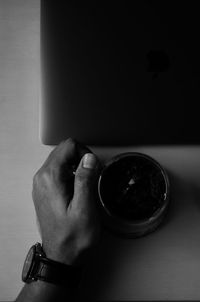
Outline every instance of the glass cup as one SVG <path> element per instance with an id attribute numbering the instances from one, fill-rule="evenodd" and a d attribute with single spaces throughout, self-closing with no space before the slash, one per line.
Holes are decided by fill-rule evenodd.
<path id="1" fill-rule="evenodd" d="M 98 191 L 104 223 L 111 230 L 125 236 L 135 237 L 139 237 L 154 231 L 161 223 L 167 211 L 169 203 L 169 180 L 166 172 L 160 164 L 151 157 L 141 153 L 130 152 L 117 155 L 107 162 L 100 175 L 98 185 Z"/>

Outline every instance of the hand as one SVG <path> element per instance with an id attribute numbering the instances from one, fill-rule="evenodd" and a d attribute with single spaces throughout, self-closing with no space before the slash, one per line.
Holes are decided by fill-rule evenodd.
<path id="1" fill-rule="evenodd" d="M 100 223 L 98 218 L 98 214 L 96 206 L 97 190 L 97 183 L 100 165 L 97 158 L 88 148 L 83 146 L 71 139 L 68 139 L 57 146 L 51 153 L 43 165 L 34 176 L 33 181 L 33 188 L 32 195 L 39 224 L 39 227 L 42 240 L 43 248 L 48 258 L 67 264 L 76 264 L 81 259 L 81 255 L 93 245 L 97 242 L 100 231 Z M 73 175 L 73 168 L 77 171 Z"/>

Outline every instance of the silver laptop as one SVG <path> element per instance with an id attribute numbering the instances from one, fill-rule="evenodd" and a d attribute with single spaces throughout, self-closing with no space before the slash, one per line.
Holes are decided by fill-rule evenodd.
<path id="1" fill-rule="evenodd" d="M 181 144 L 195 144 L 200 142 L 199 125 L 199 112 L 198 105 L 200 97 L 199 81 L 199 48 L 197 40 L 199 29 L 199 23 L 195 4 L 189 7 L 185 4 L 176 4 L 165 1 L 132 1 L 130 5 L 116 2 L 104 5 L 100 3 L 72 5 L 69 1 L 47 1 L 41 0 L 41 65 L 42 69 L 41 100 L 41 113 L 40 136 L 44 144 L 54 145 L 70 136 L 88 145 L 102 145 Z M 192 15 L 192 21 L 187 19 L 188 14 Z"/>

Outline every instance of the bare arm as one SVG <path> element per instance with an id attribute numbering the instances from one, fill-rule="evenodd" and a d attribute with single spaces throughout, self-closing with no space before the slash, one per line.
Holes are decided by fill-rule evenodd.
<path id="1" fill-rule="evenodd" d="M 67 286 L 64 288 L 57 286 L 53 284 L 41 281 L 38 280 L 37 282 L 33 282 L 24 286 L 16 300 L 16 302 L 39 302 L 37 301 L 46 302 L 50 302 L 61 301 L 59 302 L 66 301 L 71 301 L 72 299 L 76 300 L 77 296 L 76 297 L 76 293 L 73 292 L 70 287 L 68 288 Z"/>
<path id="2" fill-rule="evenodd" d="M 100 230 L 100 225 L 96 205 L 96 186 L 99 170 L 99 165 L 96 156 L 92 154 L 88 148 L 84 147 L 71 139 L 68 139 L 56 147 L 51 153 L 43 165 L 39 170 L 34 177 L 32 194 L 39 226 L 43 248 L 47 258 L 69 265 L 79 265 L 85 261 L 84 255 L 87 255 L 87 251 L 98 241 Z M 24 286 L 15 302 L 23 302 L 27 301 L 32 302 L 39 302 L 61 301 L 66 301 L 72 298 L 75 292 L 67 283 L 64 287 L 42 281 L 34 281 Z M 74 178 L 73 171 L 74 167 L 77 167 Z"/>

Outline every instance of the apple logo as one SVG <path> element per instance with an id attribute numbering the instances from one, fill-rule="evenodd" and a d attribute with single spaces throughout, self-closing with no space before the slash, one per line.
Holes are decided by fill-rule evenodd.
<path id="1" fill-rule="evenodd" d="M 147 57 L 147 71 L 153 73 L 153 78 L 157 78 L 160 72 L 165 72 L 169 69 L 170 65 L 170 62 L 169 57 L 164 50 L 150 50 L 147 54 L 146 59 Z"/>

